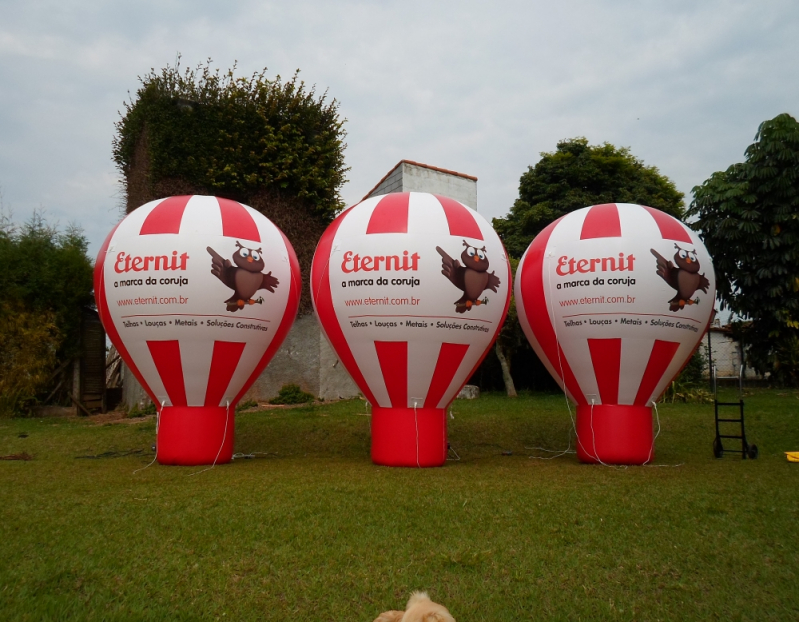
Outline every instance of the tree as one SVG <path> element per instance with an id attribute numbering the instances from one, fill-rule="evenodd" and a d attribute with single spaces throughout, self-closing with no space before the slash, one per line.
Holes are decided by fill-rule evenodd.
<path id="1" fill-rule="evenodd" d="M 23 227 L 16 227 L 5 212 L 0 209 L 0 282 L 0 395 L 0 411 L 20 411 L 47 385 L 52 371 L 58 364 L 71 360 L 78 352 L 81 309 L 93 303 L 92 286 L 92 263 L 87 254 L 87 241 L 79 229 L 70 226 L 63 233 L 47 223 L 42 215 L 37 212 Z"/>
<path id="2" fill-rule="evenodd" d="M 700 186 L 693 188 L 694 197 L 687 215 L 696 217 L 695 227 L 701 230 L 703 239 L 713 259 L 717 278 L 717 292 L 723 308 L 728 308 L 742 318 L 750 320 L 739 327 L 748 347 L 748 363 L 761 373 L 772 372 L 778 379 L 795 384 L 799 376 L 796 353 L 799 349 L 799 124 L 790 114 L 782 114 L 759 125 L 754 143 L 745 150 L 745 162 L 734 164 L 723 172 L 716 172 Z"/>
<path id="3" fill-rule="evenodd" d="M 678 218 L 682 218 L 684 210 L 683 196 L 671 181 L 652 166 L 646 166 L 626 148 L 618 148 L 608 143 L 595 146 L 589 145 L 587 139 L 581 137 L 560 141 L 554 153 L 541 153 L 541 159 L 534 167 L 530 167 L 520 178 L 519 195 L 507 217 L 494 219 L 493 224 L 512 256 L 520 258 L 534 237 L 551 222 L 572 211 L 591 205 L 616 202 L 642 204 L 662 210 Z"/>

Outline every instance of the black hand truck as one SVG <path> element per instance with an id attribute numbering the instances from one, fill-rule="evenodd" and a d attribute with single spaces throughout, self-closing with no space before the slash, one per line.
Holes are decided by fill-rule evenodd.
<path id="1" fill-rule="evenodd" d="M 716 458 L 722 458 L 725 453 L 740 453 L 742 459 L 756 459 L 758 455 L 758 449 L 756 445 L 747 443 L 745 431 L 743 390 L 742 386 L 743 376 L 743 365 L 739 366 L 738 376 L 718 376 L 715 364 L 711 366 L 711 377 L 714 399 L 715 423 L 716 436 L 713 442 L 713 453 Z M 738 388 L 738 401 L 718 401 L 718 379 L 737 380 Z M 722 434 L 720 424 L 735 424 L 740 423 L 740 434 Z M 741 449 L 725 449 L 721 439 L 741 439 Z M 738 417 L 720 417 L 720 408 L 738 408 Z M 731 426 L 725 425 L 725 431 L 729 431 Z"/>

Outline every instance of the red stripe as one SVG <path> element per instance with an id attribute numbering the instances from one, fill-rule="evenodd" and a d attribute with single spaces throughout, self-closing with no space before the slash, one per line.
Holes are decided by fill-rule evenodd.
<path id="1" fill-rule="evenodd" d="M 233 376 L 246 344 L 242 342 L 235 342 L 215 341 L 212 357 L 209 376 L 204 403 L 204 406 L 219 407 L 221 402 Z"/>
<path id="2" fill-rule="evenodd" d="M 663 239 L 685 242 L 690 244 L 694 244 L 685 225 L 675 218 L 659 210 L 646 206 L 641 206 L 653 217 L 659 229 Z"/>
<path id="3" fill-rule="evenodd" d="M 580 239 L 606 238 L 609 237 L 621 237 L 621 229 L 619 213 L 616 204 L 603 204 L 593 206 L 590 208 L 584 220 Z"/>
<path id="4" fill-rule="evenodd" d="M 167 393 L 172 406 L 187 406 L 187 401 L 180 353 L 179 340 L 169 340 L 167 341 L 146 341 L 161 380 Z"/>
<path id="5" fill-rule="evenodd" d="M 271 342 L 250 376 L 244 384 L 234 399 L 231 404 L 237 404 L 245 393 L 260 375 L 285 339 L 296 317 L 301 293 L 301 275 L 299 263 L 295 252 L 291 244 L 284 234 L 280 231 L 288 256 L 290 268 L 291 280 L 289 286 L 289 294 L 284 314 Z"/>
<path id="6" fill-rule="evenodd" d="M 223 236 L 248 240 L 260 243 L 261 239 L 257 226 L 252 216 L 244 206 L 237 202 L 227 199 L 217 197 L 221 213 L 222 220 Z"/>
<path id="7" fill-rule="evenodd" d="M 134 363 L 120 336 L 116 326 L 110 316 L 105 289 L 104 266 L 108 248 L 113 237 L 120 223 L 114 227 L 107 237 L 98 254 L 94 272 L 94 292 L 99 316 L 109 338 L 126 364 L 154 403 L 158 403 L 155 395 Z"/>
<path id="8" fill-rule="evenodd" d="M 602 404 L 618 404 L 618 399 L 621 359 L 621 350 L 622 342 L 621 338 L 605 339 L 589 339 L 587 341 L 598 386 L 600 399 Z"/>
<path id="9" fill-rule="evenodd" d="M 145 219 L 140 230 L 140 235 L 161 234 L 175 234 L 179 233 L 180 226 L 184 211 L 188 202 L 193 197 L 189 196 L 177 196 L 164 199 L 162 202 L 155 206 Z"/>
<path id="10" fill-rule="evenodd" d="M 450 385 L 465 355 L 469 348 L 469 344 L 442 343 L 436 365 L 424 404 L 424 408 L 437 408 L 438 404 Z"/>
<path id="11" fill-rule="evenodd" d="M 332 245 L 336 234 L 343 221 L 353 208 L 350 208 L 338 216 L 323 234 L 317 246 L 312 263 L 310 283 L 312 298 L 317 315 L 326 335 L 339 359 L 356 384 L 369 402 L 373 405 L 377 405 L 375 398 L 357 364 L 341 328 L 332 301 L 329 274 L 329 262 L 331 258 Z"/>
<path id="12" fill-rule="evenodd" d="M 655 341 L 633 405 L 645 406 L 651 397 L 657 386 L 660 382 L 665 371 L 672 361 L 680 345 L 680 342 L 672 342 L 659 340 Z"/>
<path id="13" fill-rule="evenodd" d="M 578 405 L 587 403 L 579 385 L 558 342 L 547 311 L 547 297 L 545 293 L 543 274 L 544 253 L 549 239 L 555 227 L 560 223 L 562 217 L 549 225 L 534 239 L 517 271 L 517 279 L 521 278 L 521 289 L 526 316 L 534 335 L 550 364 L 567 390 Z M 562 368 L 563 377 L 559 376 Z"/>
<path id="14" fill-rule="evenodd" d="M 395 342 L 375 341 L 374 343 L 382 374 L 392 407 L 399 408 L 408 408 L 408 342 Z"/>
<path id="15" fill-rule="evenodd" d="M 483 236 L 479 226 L 470 210 L 451 198 L 439 195 L 434 195 L 443 208 L 449 225 L 450 235 L 461 237 L 468 237 L 473 239 L 484 240 Z"/>
<path id="16" fill-rule="evenodd" d="M 106 327 L 106 333 L 111 336 L 114 327 L 110 321 L 108 314 L 108 307 L 105 299 L 104 282 L 104 263 L 110 243 L 120 223 L 118 223 L 111 231 L 106 238 L 103 243 L 97 257 L 93 273 L 93 282 L 95 298 L 98 310 L 98 314 L 103 324 L 110 324 Z M 118 338 L 116 330 L 113 331 Z"/>
<path id="17" fill-rule="evenodd" d="M 409 201 L 410 193 L 407 192 L 403 193 L 393 193 L 385 195 L 377 204 L 373 211 L 368 224 L 366 234 L 384 233 L 407 233 L 408 229 L 408 221 Z"/>

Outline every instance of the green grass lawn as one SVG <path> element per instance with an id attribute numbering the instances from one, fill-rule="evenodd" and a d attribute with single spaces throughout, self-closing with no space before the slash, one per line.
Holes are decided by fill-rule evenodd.
<path id="1" fill-rule="evenodd" d="M 461 622 L 534 620 L 799 620 L 799 464 L 787 463 L 782 451 L 799 449 L 799 393 L 762 390 L 747 396 L 747 436 L 760 447 L 760 459 L 712 458 L 713 407 L 705 404 L 661 404 L 656 466 L 621 469 L 579 464 L 572 453 L 549 461 L 530 458 L 544 453 L 530 448 L 566 449 L 571 425 L 562 395 L 529 395 L 513 400 L 494 395 L 455 404 L 449 437 L 460 458 L 439 469 L 395 469 L 373 466 L 369 458 L 369 421 L 361 400 L 238 414 L 236 451 L 269 453 L 190 476 L 201 468 L 153 466 L 133 474 L 152 459 L 154 420 L 100 425 L 91 419 L 0 419 L 0 456 L 27 451 L 34 461 L 0 461 L 0 620 L 324 620 L 369 622 L 383 610 L 403 607 L 411 590 L 425 589 Z M 118 458 L 78 459 L 83 456 L 140 449 L 144 452 Z"/>

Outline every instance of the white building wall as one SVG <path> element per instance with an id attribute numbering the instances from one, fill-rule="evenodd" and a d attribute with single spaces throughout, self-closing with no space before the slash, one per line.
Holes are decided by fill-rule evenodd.
<path id="1" fill-rule="evenodd" d="M 425 192 L 447 196 L 456 200 L 476 210 L 477 206 L 477 191 L 476 182 L 467 178 L 449 174 L 426 168 L 415 166 L 408 163 L 403 163 L 403 191 L 412 191 Z"/>
<path id="2" fill-rule="evenodd" d="M 710 340 L 712 351 L 712 363 L 716 368 L 718 377 L 738 377 L 743 360 L 740 342 L 734 340 L 727 332 L 711 329 Z M 760 377 L 753 369 L 747 367 L 744 371 L 744 378 L 749 379 L 756 379 Z M 708 358 L 708 339 L 706 334 L 700 347 L 707 360 Z M 705 376 L 709 376 L 710 371 L 708 367 L 705 371 Z"/>
<path id="3" fill-rule="evenodd" d="M 477 185 L 475 179 L 419 165 L 406 161 L 402 161 L 368 196 L 371 197 L 396 192 L 425 192 L 447 196 L 477 210 Z"/>

